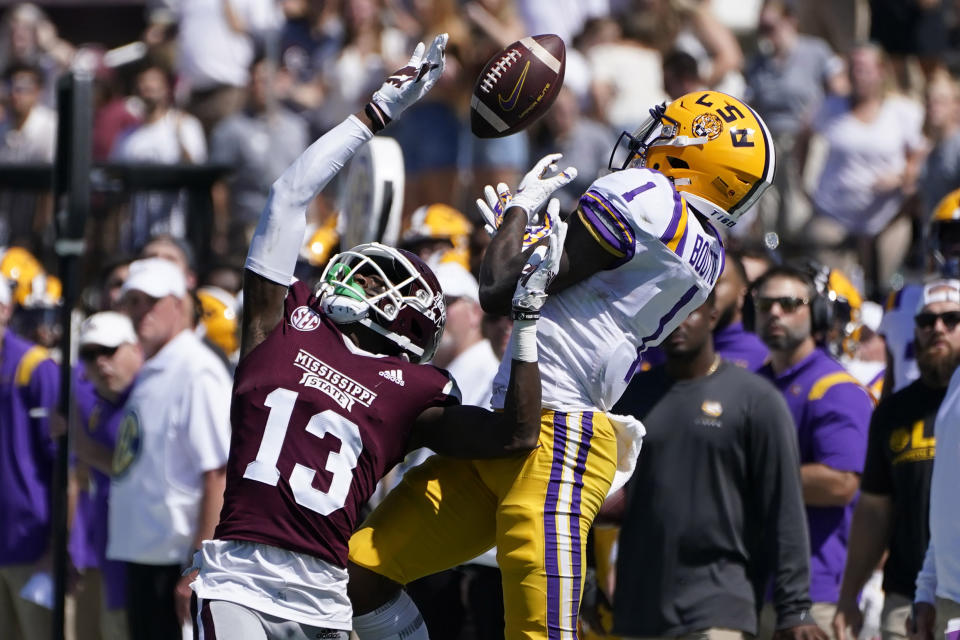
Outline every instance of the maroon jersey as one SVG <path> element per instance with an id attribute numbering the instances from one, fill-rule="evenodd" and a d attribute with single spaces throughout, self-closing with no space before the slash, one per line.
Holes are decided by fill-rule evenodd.
<path id="1" fill-rule="evenodd" d="M 349 348 L 337 325 L 322 314 L 317 300 L 302 282 L 291 286 L 285 304 L 283 320 L 258 347 L 241 360 L 235 376 L 231 411 L 232 433 L 223 510 L 215 538 L 258 542 L 310 555 L 346 568 L 349 539 L 357 524 L 358 513 L 374 491 L 379 479 L 404 457 L 413 422 L 428 407 L 459 403 L 459 393 L 447 373 L 430 365 L 413 364 L 397 357 L 375 357 Z"/>

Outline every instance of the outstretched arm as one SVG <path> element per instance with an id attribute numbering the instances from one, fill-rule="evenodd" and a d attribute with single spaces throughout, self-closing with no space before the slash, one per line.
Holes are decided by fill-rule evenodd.
<path id="1" fill-rule="evenodd" d="M 495 413 L 477 407 L 459 406 L 427 409 L 415 424 L 409 448 L 429 447 L 438 453 L 456 457 L 475 458 L 497 457 L 530 451 L 538 445 L 541 416 L 541 384 L 537 359 L 536 325 L 540 310 L 547 297 L 546 290 L 557 273 L 567 228 L 560 220 L 554 222 L 551 235 L 532 251 L 515 286 L 511 304 L 514 323 L 511 337 L 513 358 L 503 412 Z"/>
<path id="2" fill-rule="evenodd" d="M 439 34 L 425 55 L 423 42 L 418 45 L 407 66 L 397 71 L 387 79 L 362 112 L 351 116 L 311 145 L 273 184 L 249 249 L 244 277 L 244 307 L 242 319 L 241 359 L 261 343 L 281 319 L 287 288 L 292 280 L 295 266 L 306 227 L 306 211 L 309 204 L 364 143 L 429 91 L 443 73 L 447 34 Z"/>

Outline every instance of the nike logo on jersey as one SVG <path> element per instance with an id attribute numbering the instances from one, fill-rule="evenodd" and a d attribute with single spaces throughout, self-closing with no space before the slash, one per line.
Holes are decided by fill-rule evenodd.
<path id="1" fill-rule="evenodd" d="M 405 383 L 403 379 L 402 370 L 398 369 L 388 370 L 380 371 L 379 375 L 396 384 L 400 386 L 405 386 Z"/>
<path id="2" fill-rule="evenodd" d="M 503 111 L 510 111 L 515 108 L 531 62 L 528 60 L 525 65 L 517 82 L 511 93 L 506 99 L 502 96 L 498 94 L 498 101 L 500 106 Z"/>

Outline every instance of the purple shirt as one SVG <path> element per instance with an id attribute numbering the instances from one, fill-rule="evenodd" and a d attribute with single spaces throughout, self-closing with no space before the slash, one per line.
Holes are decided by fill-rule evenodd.
<path id="1" fill-rule="evenodd" d="M 58 396 L 58 369 L 55 363 L 47 358 L 46 351 L 19 337 L 8 330 L 3 330 L 0 357 L 0 565 L 25 564 L 37 561 L 48 549 L 50 538 L 50 507 L 49 498 L 56 446 L 50 435 L 48 416 L 55 409 Z"/>
<path id="2" fill-rule="evenodd" d="M 713 336 L 715 350 L 725 359 L 741 367 L 753 372 L 759 371 L 766 362 L 769 355 L 769 350 L 759 337 L 755 333 L 744 330 L 742 323 L 736 322 L 716 331 Z"/>
<path id="3" fill-rule="evenodd" d="M 771 380 L 784 396 L 797 427 L 800 459 L 801 464 L 820 463 L 836 470 L 861 473 L 864 465 L 869 422 L 874 405 L 870 395 L 842 366 L 823 351 L 816 349 L 809 357 L 777 376 L 769 365 L 764 366 L 759 373 Z M 806 507 L 811 546 L 811 577 L 810 594 L 813 602 L 836 603 L 846 558 L 847 540 L 854 504 L 841 507 Z"/>
<path id="4" fill-rule="evenodd" d="M 111 610 L 121 608 L 125 605 L 125 572 L 124 563 L 106 559 L 108 508 L 110 476 L 90 467 L 90 486 L 82 487 L 78 493 L 69 545 L 71 557 L 77 569 L 95 568 L 101 571 L 106 593 L 107 608 Z M 115 446 L 118 429 L 127 395 L 123 394 L 114 404 L 99 396 L 79 367 L 74 370 L 74 396 L 81 428 L 95 441 L 111 449 Z"/>

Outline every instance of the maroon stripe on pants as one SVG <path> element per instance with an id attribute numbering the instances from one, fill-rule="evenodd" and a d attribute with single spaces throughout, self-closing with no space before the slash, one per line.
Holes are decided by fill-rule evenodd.
<path id="1" fill-rule="evenodd" d="M 216 640 L 217 636 L 214 622 L 208 600 L 199 600 L 194 592 L 192 599 L 195 603 L 192 609 L 194 612 L 194 640 Z"/>

